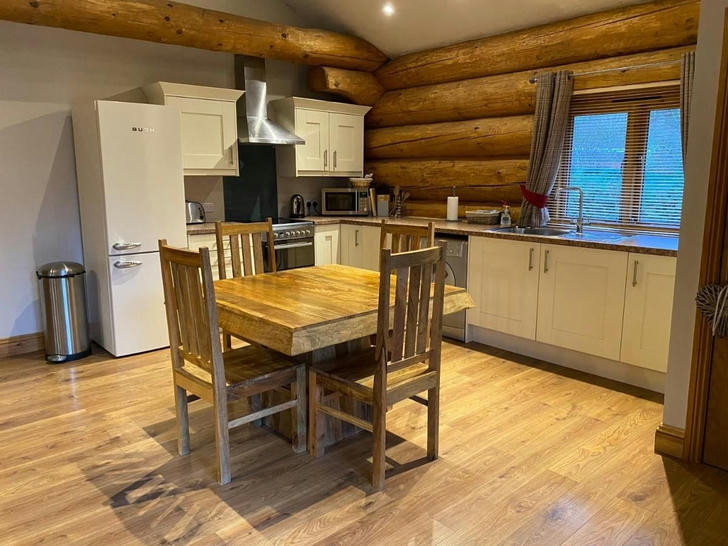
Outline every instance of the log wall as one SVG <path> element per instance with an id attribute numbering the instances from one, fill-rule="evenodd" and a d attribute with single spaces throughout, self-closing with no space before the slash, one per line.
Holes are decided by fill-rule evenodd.
<path id="1" fill-rule="evenodd" d="M 398 58 L 384 65 L 375 74 L 385 92 L 368 82 L 369 93 L 360 96 L 378 97 L 366 119 L 365 148 L 367 172 L 373 172 L 377 183 L 400 187 L 412 195 L 405 208 L 409 215 L 445 216 L 445 200 L 454 185 L 461 204 L 461 216 L 467 209 L 498 205 L 503 200 L 510 202 L 517 218 L 521 198 L 517 183 L 525 181 L 530 147 L 536 86 L 528 81 L 539 71 L 567 69 L 575 73 L 575 91 L 580 91 L 636 84 L 662 84 L 679 80 L 681 53 L 693 50 L 696 41 L 699 2 L 695 0 L 659 0 L 521 31 L 467 42 Z M 341 78 L 342 87 L 351 87 L 352 78 Z"/>

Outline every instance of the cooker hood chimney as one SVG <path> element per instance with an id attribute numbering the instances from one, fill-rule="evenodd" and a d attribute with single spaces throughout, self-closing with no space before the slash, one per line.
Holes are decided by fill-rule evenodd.
<path id="1" fill-rule="evenodd" d="M 245 90 L 243 97 L 245 103 L 244 112 L 240 111 L 240 101 L 238 108 L 238 134 L 240 143 L 261 144 L 279 144 L 293 145 L 306 143 L 303 139 L 283 128 L 269 119 L 267 115 L 267 87 L 265 75 L 265 60 L 261 58 L 239 55 L 235 55 L 235 81 L 237 89 Z"/>

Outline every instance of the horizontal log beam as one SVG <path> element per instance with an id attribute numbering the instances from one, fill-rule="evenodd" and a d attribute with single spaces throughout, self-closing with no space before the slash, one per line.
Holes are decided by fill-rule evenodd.
<path id="1" fill-rule="evenodd" d="M 366 116 L 368 126 L 379 127 L 471 119 L 485 117 L 515 115 L 533 113 L 535 106 L 536 86 L 528 81 L 539 72 L 533 70 L 446 83 L 436 84 L 386 92 Z M 574 80 L 575 91 L 607 87 L 680 80 L 680 58 L 683 53 L 694 50 L 694 45 L 677 48 L 564 65 L 553 67 L 553 70 L 572 70 L 577 76 Z"/>
<path id="2" fill-rule="evenodd" d="M 409 200 L 405 202 L 404 209 L 405 215 L 410 216 L 433 218 L 446 218 L 446 201 L 423 201 Z M 501 203 L 499 202 L 471 203 L 459 203 L 458 212 L 459 217 L 464 218 L 467 211 L 482 209 L 501 209 Z M 519 199 L 518 204 L 510 207 L 511 216 L 514 223 L 519 219 L 521 208 Z"/>
<path id="3" fill-rule="evenodd" d="M 359 38 L 323 30 L 307 29 L 272 23 L 167 0 L 106 0 L 102 2 L 90 0 L 71 1 L 67 0 L 4 0 L 0 5 L 0 20 L 55 27 L 107 35 L 276 59 L 311 65 L 322 65 L 366 71 L 374 71 L 386 61 L 386 56 L 371 44 Z"/>
<path id="4" fill-rule="evenodd" d="M 528 158 L 515 159 L 482 160 L 472 159 L 436 159 L 432 160 L 414 159 L 394 159 L 372 160 L 366 162 L 365 171 L 373 173 L 377 183 L 384 183 L 392 185 L 399 185 L 404 188 L 416 186 L 453 186 L 460 187 L 481 184 L 499 185 L 525 181 L 528 165 Z"/>
<path id="5" fill-rule="evenodd" d="M 697 39 L 699 4 L 698 0 L 661 0 L 654 2 L 623 7 L 555 23 L 402 56 L 385 65 L 376 72 L 379 80 L 386 89 L 398 89 L 513 72 L 694 44 Z"/>
<path id="6" fill-rule="evenodd" d="M 334 94 L 342 96 L 356 104 L 370 106 L 375 104 L 384 93 L 384 89 L 373 74 L 369 72 L 356 71 L 330 67 L 312 67 L 308 74 L 308 87 L 314 91 Z"/>
<path id="7" fill-rule="evenodd" d="M 479 119 L 474 120 L 373 129 L 365 131 L 365 154 L 368 159 L 402 158 L 496 158 L 500 157 L 521 158 L 529 155 L 533 121 L 532 116 L 515 116 L 511 117 Z"/>

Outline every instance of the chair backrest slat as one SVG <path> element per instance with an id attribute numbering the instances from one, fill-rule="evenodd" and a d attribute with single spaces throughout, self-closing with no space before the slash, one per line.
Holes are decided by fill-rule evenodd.
<path id="1" fill-rule="evenodd" d="M 414 226 L 394 224 L 388 223 L 383 219 L 380 234 L 380 249 L 388 248 L 394 253 L 400 253 L 434 246 L 434 227 L 432 221 L 426 226 Z"/>
<path id="2" fill-rule="evenodd" d="M 233 277 L 241 277 L 265 272 L 265 263 L 263 251 L 263 234 L 267 235 L 266 240 L 268 264 L 268 271 L 275 272 L 276 268 L 272 219 L 268 218 L 265 222 L 244 223 L 216 222 L 216 232 L 219 274 L 220 279 L 227 278 L 225 244 L 226 237 L 230 244 L 230 259 Z"/>
<path id="3" fill-rule="evenodd" d="M 386 376 L 389 370 L 398 370 L 428 360 L 430 370 L 439 370 L 442 332 L 442 315 L 444 307 L 444 273 L 446 246 L 442 243 L 437 246 L 395 254 L 389 249 L 382 249 L 380 259 L 380 290 L 377 335 L 376 354 L 381 370 L 375 377 L 375 396 L 386 388 Z M 392 286 L 394 280 L 394 310 L 390 313 Z"/>
<path id="4" fill-rule="evenodd" d="M 168 327 L 173 366 L 181 369 L 185 360 L 219 377 L 224 381 L 224 369 L 217 320 L 217 315 L 208 248 L 202 248 L 197 252 L 173 248 L 166 245 L 166 241 L 160 240 L 159 247 Z"/>

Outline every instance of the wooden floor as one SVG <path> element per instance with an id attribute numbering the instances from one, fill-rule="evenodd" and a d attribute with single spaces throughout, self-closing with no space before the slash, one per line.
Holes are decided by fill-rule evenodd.
<path id="1" fill-rule="evenodd" d="M 192 454 L 183 458 L 176 455 L 171 374 L 167 350 L 117 360 L 98 350 L 92 357 L 66 365 L 48 366 L 39 354 L 0 361 L 3 396 L 0 402 L 0 541 L 4 544 L 57 543 L 94 544 L 221 543 L 476 544 L 720 544 L 728 542 L 728 475 L 706 467 L 693 467 L 653 454 L 653 436 L 662 414 L 660 397 L 478 345 L 445 345 L 440 460 L 424 464 L 425 408 L 407 400 L 388 414 L 388 457 L 394 466 L 383 493 L 371 493 L 368 485 L 370 436 L 364 432 L 317 459 L 293 453 L 285 441 L 262 428 L 246 427 L 232 431 L 233 483 L 221 488 L 215 481 L 211 412 L 202 401 L 192 403 Z"/>

